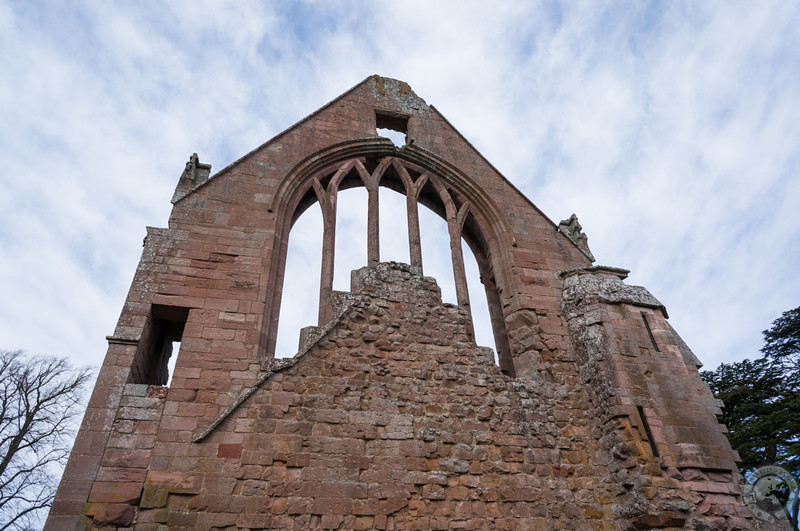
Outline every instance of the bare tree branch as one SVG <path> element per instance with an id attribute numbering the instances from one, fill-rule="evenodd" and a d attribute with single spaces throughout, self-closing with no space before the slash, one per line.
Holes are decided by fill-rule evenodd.
<path id="1" fill-rule="evenodd" d="M 26 357 L 20 351 L 0 351 L 0 531 L 31 529 L 41 518 L 51 503 L 57 486 L 54 473 L 66 463 L 76 418 L 82 413 L 81 396 L 91 377 L 89 369 L 73 369 L 65 359 L 46 357 Z"/>

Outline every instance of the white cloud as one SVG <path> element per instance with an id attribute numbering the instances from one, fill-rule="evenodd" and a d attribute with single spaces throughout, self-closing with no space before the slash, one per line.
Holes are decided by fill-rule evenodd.
<path id="1" fill-rule="evenodd" d="M 165 226 L 170 196 L 186 158 L 195 151 L 217 171 L 374 72 L 406 80 L 428 102 L 436 106 L 482 153 L 556 222 L 576 211 L 599 263 L 631 268 L 631 282 L 643 284 L 669 307 L 672 323 L 707 365 L 757 354 L 762 331 L 779 313 L 800 304 L 800 281 L 796 272 L 800 235 L 795 211 L 800 201 L 800 70 L 799 10 L 793 3 L 579 3 L 530 6 L 524 3 L 293 3 L 282 5 L 238 2 L 0 4 L 0 116 L 0 183 L 0 334 L 4 347 L 68 355 L 99 365 L 140 254 L 145 225 Z M 342 265 L 365 254 L 364 240 L 336 250 Z M 426 273 L 447 277 L 446 255 L 426 263 Z M 319 263 L 305 257 L 304 274 L 318 276 Z M 296 232 L 319 247 L 320 240 L 298 224 Z M 337 270 L 337 287 L 350 276 Z M 447 298 L 452 278 L 441 281 Z M 314 294 L 301 305 L 317 306 Z"/>

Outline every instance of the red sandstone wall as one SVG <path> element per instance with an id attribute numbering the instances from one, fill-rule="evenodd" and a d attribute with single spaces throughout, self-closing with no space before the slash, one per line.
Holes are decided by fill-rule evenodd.
<path id="1" fill-rule="evenodd" d="M 202 408 L 162 419 L 137 514 L 137 525 L 145 530 L 160 524 L 201 530 L 234 526 L 251 529 L 545 529 L 600 529 L 603 517 L 612 517 L 610 504 L 603 503 L 592 456 L 600 453 L 591 435 L 591 411 L 581 407 L 581 392 L 572 396 L 543 381 L 513 379 L 501 374 L 488 349 L 474 347 L 466 331 L 467 315 L 455 307 L 441 305 L 434 282 L 410 275 L 407 267 L 384 265 L 367 282 L 350 310 L 295 364 L 276 373 L 202 441 L 188 446 L 178 441 L 188 441 L 215 418 Z M 168 395 L 163 409 L 179 410 L 195 401 L 173 401 Z"/>
<path id="2" fill-rule="evenodd" d="M 667 323 L 664 306 L 643 288 L 623 284 L 627 271 L 599 267 L 565 273 L 564 315 L 570 327 L 580 372 L 601 421 L 598 436 L 607 453 L 607 472 L 616 484 L 611 489 L 618 515 L 624 515 L 639 528 L 704 525 L 711 529 L 750 529 L 753 515 L 741 503 L 740 476 L 733 462 L 739 457 L 731 448 L 716 417 L 721 412 L 717 401 L 699 377 L 697 359 Z"/>
<path id="3" fill-rule="evenodd" d="M 595 380 L 587 379 L 581 333 L 568 327 L 562 309 L 563 271 L 590 266 L 588 259 L 497 172 L 436 112 L 400 82 L 373 77 L 226 169 L 176 203 L 167 229 L 149 229 L 144 251 L 48 522 L 49 530 L 134 525 L 137 529 L 178 528 L 396 528 L 443 529 L 456 524 L 467 528 L 526 529 L 623 529 L 637 518 L 650 527 L 689 525 L 698 512 L 692 493 L 727 485 L 728 478 L 708 475 L 668 478 L 657 463 L 647 463 L 635 419 L 608 426 L 608 408 L 596 391 L 604 385 L 620 400 L 630 395 L 630 371 L 621 353 L 644 337 L 625 315 L 609 316 L 606 346 L 611 349 Z M 282 181 L 310 155 L 336 143 L 375 136 L 375 108 L 409 114 L 408 133 L 416 151 L 467 179 L 457 184 L 481 190 L 503 216 L 496 227 L 511 244 L 492 249 L 492 265 L 504 264 L 500 301 L 518 378 L 508 378 L 464 337 L 463 315 L 425 300 L 423 322 L 380 297 L 340 323 L 298 363 L 271 376 L 202 442 L 191 442 L 268 372 L 269 353 L 262 352 L 269 298 L 284 241 L 277 241 L 283 199 L 275 195 Z M 138 345 L 153 304 L 189 309 L 174 378 L 168 390 L 130 386 Z M 655 395 L 648 411 L 654 431 L 681 438 L 680 424 L 671 425 L 674 410 Z M 628 452 L 635 452 L 636 476 L 648 480 L 627 480 Z M 130 443 L 138 459 L 122 461 L 118 450 Z M 723 517 L 714 526 L 735 528 L 736 521 Z M 636 513 L 636 497 L 644 496 L 646 510 Z M 697 413 L 707 424 L 713 421 L 713 410 Z M 653 366 L 666 374 L 674 368 L 668 362 Z M 664 335 L 665 325 L 657 321 L 654 334 Z M 691 364 L 674 369 L 696 375 Z"/>

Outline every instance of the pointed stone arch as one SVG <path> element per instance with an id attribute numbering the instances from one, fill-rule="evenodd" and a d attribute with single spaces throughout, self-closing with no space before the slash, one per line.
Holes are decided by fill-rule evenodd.
<path id="1" fill-rule="evenodd" d="M 363 185 L 368 191 L 368 264 L 374 265 L 380 261 L 378 186 L 384 186 L 406 195 L 407 203 L 409 254 L 412 266 L 422 268 L 419 228 L 418 204 L 433 207 L 434 199 L 426 196 L 423 190 L 433 190 L 441 207 L 432 209 L 447 221 L 458 305 L 468 309 L 470 305 L 461 246 L 462 237 L 476 256 L 481 278 L 487 292 L 487 299 L 501 370 L 514 375 L 513 363 L 506 332 L 500 294 L 514 292 L 513 279 L 503 273 L 512 269 L 510 248 L 515 245 L 509 226 L 495 202 L 466 175 L 432 153 L 410 146 L 399 149 L 385 139 L 370 138 L 334 145 L 308 157 L 295 166 L 281 181 L 269 207 L 276 220 L 275 244 L 267 265 L 268 284 L 260 348 L 262 359 L 274 357 L 289 235 L 292 225 L 307 207 L 318 201 L 323 212 L 323 249 L 320 282 L 320 306 L 318 323 L 320 327 L 333 317 L 332 304 L 336 214 L 336 196 L 339 190 Z"/>

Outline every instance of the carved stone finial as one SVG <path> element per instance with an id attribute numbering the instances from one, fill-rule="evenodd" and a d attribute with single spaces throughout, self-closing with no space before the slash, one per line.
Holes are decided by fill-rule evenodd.
<path id="1" fill-rule="evenodd" d="M 560 222 L 557 229 L 564 234 L 577 245 L 580 250 L 593 262 L 596 261 L 588 246 L 588 238 L 582 231 L 582 227 L 579 222 L 577 216 L 573 213 L 569 218 Z"/>
<path id="2" fill-rule="evenodd" d="M 207 180 L 210 173 L 211 165 L 209 164 L 201 164 L 197 153 L 193 153 L 190 157 L 185 166 L 184 175 L 186 177 L 196 186 Z"/>
<path id="3" fill-rule="evenodd" d="M 211 165 L 201 163 L 197 153 L 193 153 L 189 158 L 182 173 L 171 202 L 174 203 L 187 195 L 201 184 L 208 180 L 210 175 Z"/>
<path id="4" fill-rule="evenodd" d="M 199 163 L 199 158 L 197 153 L 193 153 L 186 164 L 185 168 L 185 172 L 192 174 L 196 171 L 197 166 Z"/>

